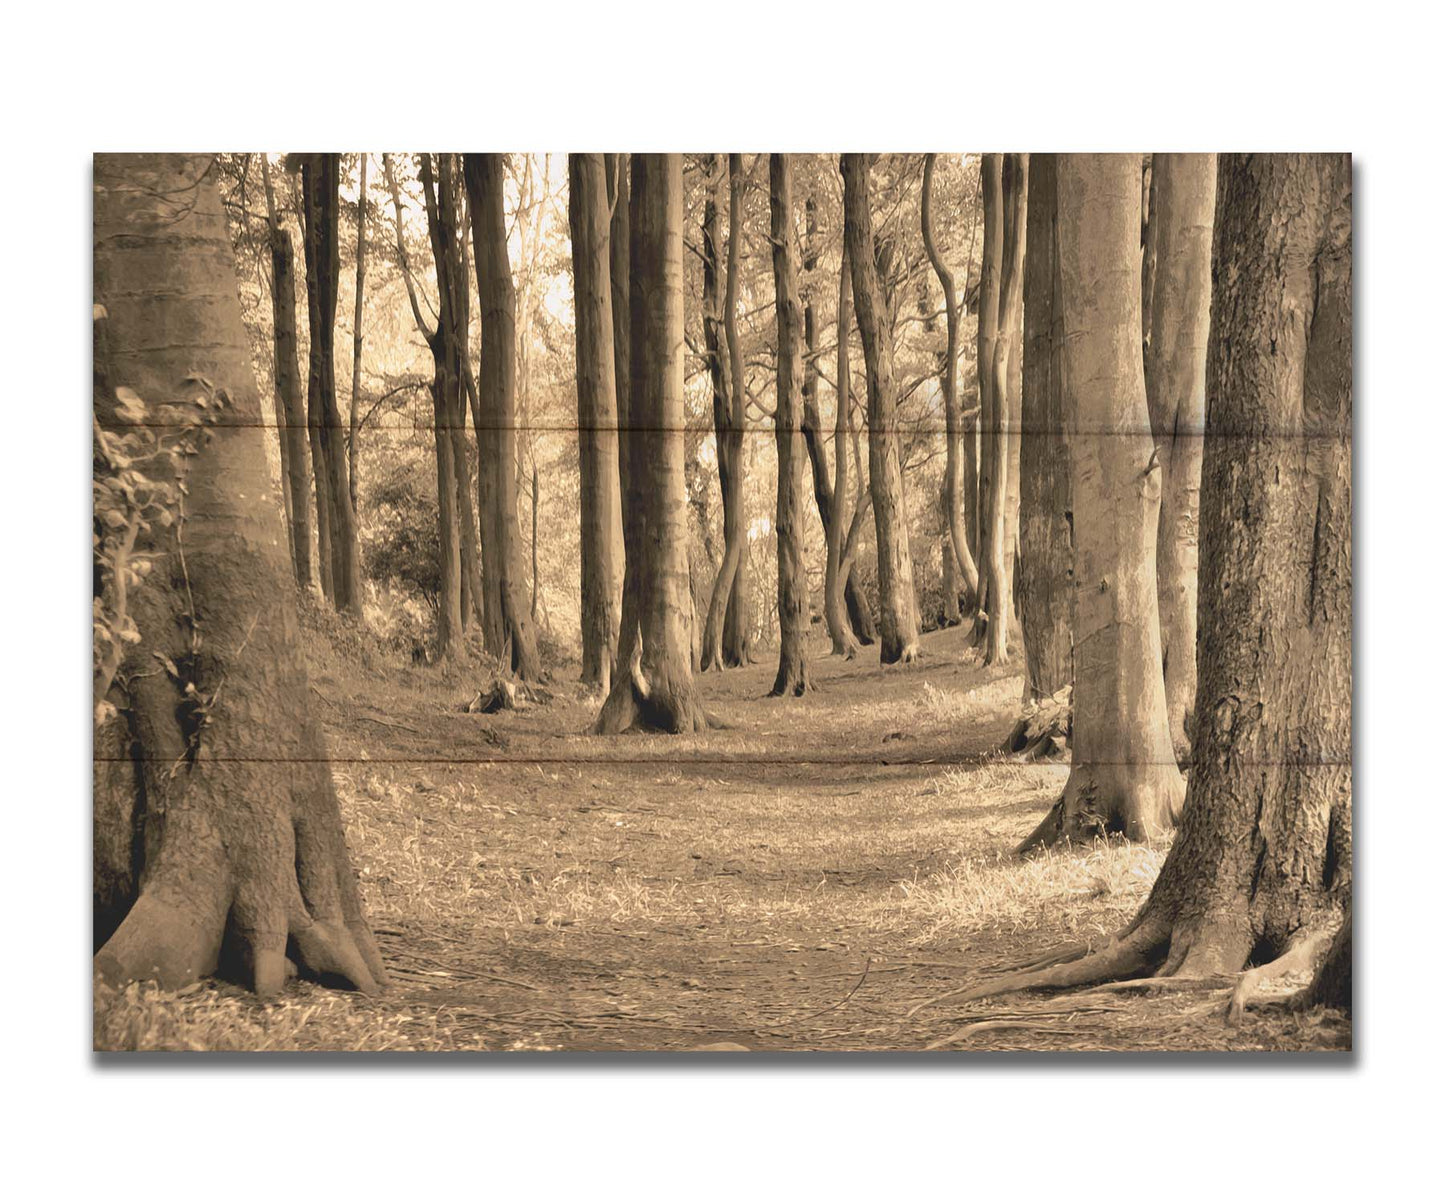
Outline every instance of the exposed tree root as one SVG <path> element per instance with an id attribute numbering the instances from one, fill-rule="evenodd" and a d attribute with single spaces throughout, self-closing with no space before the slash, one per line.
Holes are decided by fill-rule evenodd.
<path id="1" fill-rule="evenodd" d="M 801 696 L 813 691 L 815 687 L 812 681 L 807 662 L 800 658 L 795 660 L 780 663 L 778 673 L 770 693 L 770 697 Z"/>
<path id="2" fill-rule="evenodd" d="M 1033 832 L 1014 851 L 1020 857 L 1040 848 L 1065 843 L 1086 843 L 1111 833 L 1121 833 L 1130 840 L 1147 841 L 1158 837 L 1174 826 L 1182 812 L 1185 790 L 1184 778 L 1174 765 L 1100 766 L 1076 761 L 1063 793 Z"/>
<path id="3" fill-rule="evenodd" d="M 915 1005 L 906 1015 L 910 1018 L 923 1008 L 947 1000 L 966 1002 L 1029 990 L 1083 986 L 1121 977 L 1133 978 L 1143 971 L 1157 965 L 1167 947 L 1169 936 L 1168 926 L 1161 922 L 1142 922 L 1142 916 L 1112 937 L 1104 948 L 1062 961 L 1052 961 L 1040 969 L 1015 972 L 985 983 L 947 993 Z"/>
<path id="4" fill-rule="evenodd" d="M 1236 1025 L 1241 1021 L 1247 1008 L 1258 1002 L 1287 1002 L 1308 991 L 1325 961 L 1336 933 L 1332 929 L 1303 931 L 1279 957 L 1272 961 L 1245 971 L 1238 979 L 1228 1006 L 1226 1018 L 1229 1024 Z M 1277 985 L 1293 989 L 1286 991 L 1270 990 Z"/>
<path id="5" fill-rule="evenodd" d="M 922 653 L 918 642 L 914 640 L 906 643 L 899 649 L 890 649 L 887 644 L 883 645 L 880 655 L 880 665 L 903 665 L 914 664 L 922 658 Z"/>
<path id="6" fill-rule="evenodd" d="M 944 1037 L 931 1042 L 923 1047 L 925 1051 L 934 1051 L 948 1047 L 968 1037 L 988 1032 L 1024 1029 L 1033 1032 L 1050 1035 L 1073 1035 L 1066 1029 L 1045 1027 L 1027 1020 L 996 1020 L 971 1023 Z"/>
<path id="7" fill-rule="evenodd" d="M 1149 977 L 1099 983 L 1090 988 L 1092 992 L 1106 994 L 1136 991 L 1151 993 L 1195 992 L 1199 991 L 1208 992 L 1233 990 L 1236 980 L 1231 976 L 1215 975 L 1197 978 L 1171 977 Z"/>
<path id="8" fill-rule="evenodd" d="M 656 688 L 647 679 L 638 660 L 634 659 L 628 676 L 615 682 L 591 730 L 592 735 L 613 735 L 628 732 L 651 732 L 667 734 L 685 734 L 728 728 L 726 724 L 703 708 L 691 688 L 678 689 Z"/>
<path id="9" fill-rule="evenodd" d="M 1089 993 L 1073 997 L 1074 1010 L 1085 1010 L 1090 1002 L 1129 992 L 1191 992 L 1213 997 L 1206 1007 L 1218 1008 L 1218 996 L 1229 993 L 1226 1022 L 1236 1025 L 1248 1007 L 1262 1001 L 1281 1004 L 1297 1010 L 1321 1004 L 1349 1008 L 1351 925 L 1347 914 L 1342 923 L 1323 922 L 1303 929 L 1276 960 L 1243 971 L 1250 938 L 1246 932 L 1242 941 L 1235 925 L 1185 924 L 1146 905 L 1139 915 L 1099 950 L 1073 945 L 1051 952 L 1022 969 L 918 1003 L 905 1014 L 909 1019 L 925 1008 L 946 1001 L 965 1003 L 1026 991 L 1091 987 Z M 926 1047 L 932 1050 L 996 1027 L 1033 1027 L 1026 1018 L 973 1023 Z M 1292 986 L 1303 977 L 1307 985 L 1292 994 L 1270 989 L 1273 985 Z M 1343 998 L 1339 993 L 1339 983 L 1346 983 Z"/>
<path id="10" fill-rule="evenodd" d="M 158 864 L 129 913 L 95 957 L 95 969 L 108 984 L 155 980 L 164 989 L 176 990 L 220 968 L 250 974 L 257 995 L 266 998 L 278 993 L 297 964 L 318 978 L 335 977 L 366 993 L 374 993 L 388 984 L 380 951 L 363 915 L 340 831 L 316 832 L 306 820 L 258 834 L 260 839 L 224 842 L 202 824 L 192 827 L 174 819 Z"/>
<path id="11" fill-rule="evenodd" d="M 1341 927 L 1335 935 L 1311 984 L 1289 999 L 1286 1003 L 1295 1011 L 1317 1006 L 1333 1007 L 1352 1012 L 1353 997 L 1352 988 L 1352 908 L 1347 910 Z"/>

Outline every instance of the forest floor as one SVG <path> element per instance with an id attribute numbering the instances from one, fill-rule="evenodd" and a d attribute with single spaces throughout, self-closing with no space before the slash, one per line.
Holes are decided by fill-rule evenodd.
<path id="1" fill-rule="evenodd" d="M 1129 919 L 1146 896 L 1168 848 L 1109 842 L 1017 860 L 1010 853 L 1060 793 L 1068 767 L 1021 763 L 996 751 L 1019 713 L 1019 668 L 985 669 L 960 628 L 925 635 L 920 664 L 882 669 L 872 647 L 851 663 L 826 656 L 826 642 L 812 644 L 815 693 L 801 699 L 769 699 L 773 662 L 698 678 L 705 704 L 730 727 L 700 736 L 587 736 L 599 702 L 562 673 L 547 704 L 486 716 L 459 710 L 487 682 L 465 670 L 403 666 L 313 640 L 312 697 L 325 723 L 354 863 L 394 984 L 374 999 L 298 981 L 269 1005 L 228 984 L 205 982 L 176 995 L 140 986 L 115 994 L 97 986 L 95 1044 L 100 1049 L 438 1050 L 692 1050 L 722 1042 L 759 1050 L 1196 1050 L 1336 1050 L 1350 1048 L 1349 1020 L 1337 1012 L 1253 1012 L 1236 1028 L 1224 1024 L 1225 994 L 1084 991 L 916 1006 L 1070 942 L 1103 938 Z"/>

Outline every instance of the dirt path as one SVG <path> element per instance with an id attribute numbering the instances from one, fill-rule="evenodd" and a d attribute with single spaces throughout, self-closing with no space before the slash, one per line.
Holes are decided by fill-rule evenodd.
<path id="1" fill-rule="evenodd" d="M 478 684 L 434 672 L 313 665 L 357 865 L 398 985 L 374 1006 L 455 1043 L 500 1048 L 687 1050 L 723 1041 L 761 1050 L 920 1049 L 970 1023 L 987 1023 L 953 1043 L 965 1048 L 1319 1048 L 1320 1032 L 1281 1020 L 1224 1030 L 1211 999 L 1118 995 L 934 1005 L 909 1018 L 912 1006 L 1060 943 L 1104 935 L 1134 912 L 1164 853 L 1117 845 L 1023 864 L 1005 856 L 1055 798 L 1066 769 L 1018 765 L 991 754 L 1016 717 L 1020 678 L 984 670 L 957 630 L 925 637 L 925 660 L 915 668 L 882 670 L 871 655 L 852 663 L 820 656 L 813 667 L 820 690 L 805 700 L 770 700 L 771 663 L 699 679 L 707 704 L 732 726 L 700 737 L 586 736 L 597 703 L 561 686 L 548 706 L 486 717 L 455 710 Z"/>

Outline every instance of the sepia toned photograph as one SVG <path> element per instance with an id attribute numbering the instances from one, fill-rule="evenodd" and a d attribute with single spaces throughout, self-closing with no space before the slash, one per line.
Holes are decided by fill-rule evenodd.
<path id="1" fill-rule="evenodd" d="M 1350 153 L 104 152 L 93 155 L 92 1045 L 97 1052 L 671 1054 L 1036 1053 L 1347 1053 L 1353 1049 L 1353 168 Z"/>

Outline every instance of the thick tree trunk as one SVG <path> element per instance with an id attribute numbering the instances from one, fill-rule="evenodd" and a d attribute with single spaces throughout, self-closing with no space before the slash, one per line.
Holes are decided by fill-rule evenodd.
<path id="1" fill-rule="evenodd" d="M 638 728 L 676 733 L 701 731 L 710 723 L 696 695 L 690 664 L 686 484 L 683 394 L 683 192 L 680 154 L 632 155 L 630 190 L 630 325 L 632 394 L 623 439 L 630 480 L 624 522 L 642 556 L 637 573 L 641 657 L 618 673 L 594 728 L 604 735 Z"/>
<path id="2" fill-rule="evenodd" d="M 434 246 L 440 252 L 439 281 L 445 280 L 445 292 L 438 327 L 449 386 L 447 394 L 447 432 L 451 439 L 451 456 L 456 488 L 456 521 L 460 556 L 462 628 L 473 615 L 481 625 L 485 623 L 485 585 L 482 577 L 479 523 L 474 508 L 466 428 L 467 403 L 469 396 L 474 406 L 474 427 L 480 410 L 476 384 L 469 361 L 470 288 L 466 270 L 462 193 L 454 154 L 437 155 Z"/>
<path id="3" fill-rule="evenodd" d="M 739 265 L 742 236 L 742 200 L 745 183 L 741 155 L 728 155 L 729 199 L 729 224 L 727 270 L 722 327 L 728 351 L 728 368 L 724 377 L 730 396 L 724 397 L 714 389 L 714 423 L 724 518 L 724 553 L 711 595 L 703 635 L 702 668 L 745 665 L 752 661 L 748 574 L 747 526 L 744 514 L 746 403 L 743 354 L 737 324 Z M 716 267 L 716 237 L 714 233 L 712 267 Z"/>
<path id="4" fill-rule="evenodd" d="M 1024 698 L 1025 704 L 1053 696 L 1073 681 L 1073 513 L 1062 374 L 1063 340 L 1057 238 L 1056 156 L 1047 154 L 1031 155 L 1024 288 L 1025 314 L 1020 475 L 1019 572 L 1017 584 L 1026 663 Z"/>
<path id="5" fill-rule="evenodd" d="M 520 530 L 517 509 L 516 354 L 515 292 L 509 266 L 504 205 L 504 157 L 499 154 L 466 154 L 463 161 L 472 224 L 482 335 L 480 379 L 479 474 L 489 507 L 483 511 L 487 537 L 482 548 L 494 548 L 495 578 L 489 575 L 484 583 L 496 604 L 498 624 L 492 635 L 510 650 L 510 668 L 523 680 L 536 681 L 541 675 L 532 622 L 523 591 Z"/>
<path id="6" fill-rule="evenodd" d="M 947 327 L 947 342 L 940 371 L 944 406 L 946 450 L 943 497 L 946 530 L 948 537 L 945 555 L 952 558 L 944 577 L 952 584 L 945 591 L 945 617 L 956 624 L 961 617 L 954 568 L 962 581 L 966 605 L 970 611 L 977 605 L 979 576 L 966 533 L 961 476 L 962 428 L 956 383 L 960 316 L 954 279 L 936 245 L 932 217 L 932 188 L 935 154 L 925 156 L 921 209 L 922 233 L 926 252 L 939 280 L 943 295 Z"/>
<path id="7" fill-rule="evenodd" d="M 1003 481 L 998 475 L 997 446 L 1005 418 L 998 413 L 998 394 L 994 384 L 996 353 L 1001 313 L 1001 290 L 1004 260 L 1004 224 L 1003 157 L 999 154 L 984 154 L 980 170 L 984 230 L 977 324 L 976 353 L 979 406 L 977 490 L 978 534 L 978 564 L 980 576 L 980 597 L 971 641 L 976 645 L 986 644 L 990 617 L 998 607 L 992 597 L 1002 555 L 1000 530 L 996 531 L 994 519 L 1001 516 Z"/>
<path id="8" fill-rule="evenodd" d="M 295 256 L 290 231 L 280 225 L 272 187 L 269 165 L 262 156 L 268 211 L 268 229 L 272 268 L 273 356 L 276 405 L 289 545 L 296 584 L 307 590 L 311 585 L 311 536 L 308 468 L 307 418 L 300 387 L 295 287 Z"/>
<path id="9" fill-rule="evenodd" d="M 358 491 L 359 470 L 360 378 L 363 344 L 363 331 L 362 326 L 366 254 L 365 239 L 365 226 L 368 155 L 364 152 L 359 155 L 359 191 L 358 196 L 355 307 L 353 325 L 353 350 L 348 441 L 348 482 L 353 515 L 359 514 Z"/>
<path id="10" fill-rule="evenodd" d="M 1197 586 L 1199 548 L 1198 510 L 1205 416 L 1205 369 L 1209 327 L 1211 251 L 1216 185 L 1216 157 L 1211 154 L 1155 154 L 1151 176 L 1154 205 L 1148 232 L 1155 259 L 1145 370 L 1151 425 L 1163 481 L 1157 559 L 1159 604 L 1166 700 L 1174 749 L 1182 761 L 1188 757 L 1196 676 Z"/>
<path id="11" fill-rule="evenodd" d="M 1199 980 L 1256 966 L 1238 981 L 1230 1011 L 1236 1018 L 1265 982 L 1283 974 L 1317 971 L 1313 986 L 1291 1002 L 1349 1005 L 1352 873 L 1351 652 L 1352 602 L 1351 505 L 1352 350 L 1351 167 L 1348 155 L 1220 155 L 1215 215 L 1212 320 L 1207 361 L 1208 410 L 1201 495 L 1199 674 L 1193 761 L 1181 830 L 1141 912 L 1102 949 L 971 988 L 963 999 L 1040 987 L 1065 987 L 1150 973 Z M 1060 165 L 1060 204 L 1065 303 L 1070 306 L 1071 178 L 1084 173 Z M 1120 173 L 1110 192 L 1137 197 L 1137 181 Z M 1138 344 L 1135 325 L 1115 329 L 1119 345 Z"/>
<path id="12" fill-rule="evenodd" d="M 1134 840 L 1153 839 L 1177 821 L 1185 789 L 1172 752 L 1164 694 L 1155 570 L 1160 481 L 1148 427 L 1134 259 L 1139 227 L 1138 157 L 1125 155 L 1060 155 L 1057 161 L 1058 247 L 1064 334 L 1064 369 L 1075 527 L 1075 598 L 1073 767 L 1062 798 L 1022 848 L 1119 831 Z"/>
<path id="13" fill-rule="evenodd" d="M 996 424 L 991 438 L 990 493 L 986 547 L 988 593 L 985 665 L 1008 663 L 1008 629 L 1013 610 L 1012 584 L 1016 553 L 1020 440 L 1018 436 L 1022 406 L 1022 305 L 1027 193 L 1027 155 L 1003 155 L 1000 187 L 1002 198 L 1002 275 L 999 288 L 998 319 L 989 378 L 994 397 L 991 413 Z"/>
<path id="14" fill-rule="evenodd" d="M 302 158 L 302 187 L 306 216 L 304 245 L 306 263 L 310 344 L 308 382 L 308 417 L 312 434 L 315 465 L 319 527 L 323 522 L 330 568 L 331 598 L 337 609 L 360 615 L 362 602 L 361 567 L 355 520 L 351 507 L 342 423 L 336 397 L 335 366 L 335 318 L 339 281 L 339 154 L 309 154 Z"/>
<path id="15" fill-rule="evenodd" d="M 888 313 L 875 260 L 872 220 L 869 207 L 868 160 L 863 154 L 843 154 L 841 161 L 845 199 L 845 231 L 857 317 L 864 350 L 868 395 L 870 488 L 872 495 L 877 547 L 881 620 L 880 657 L 883 664 L 915 661 L 919 652 L 917 607 L 902 490 L 896 415 L 896 386 Z"/>
<path id="16" fill-rule="evenodd" d="M 633 424 L 631 400 L 630 216 L 629 156 L 621 154 L 606 155 L 611 217 L 609 236 L 609 270 L 613 324 L 614 368 L 619 426 L 618 453 L 624 548 L 624 580 L 616 671 L 613 675 L 613 685 L 626 672 L 631 673 L 640 655 L 641 576 L 644 559 L 641 523 L 629 521 L 628 515 L 641 515 L 645 500 L 645 478 L 640 471 L 634 471 L 633 462 L 638 440 L 627 438 L 626 431 Z"/>
<path id="17" fill-rule="evenodd" d="M 465 405 L 462 397 L 465 368 L 467 299 L 465 282 L 460 276 L 455 186 L 446 156 L 438 156 L 435 171 L 430 154 L 420 157 L 420 170 L 438 286 L 438 315 L 436 329 L 429 331 L 415 306 L 413 315 L 431 348 L 434 362 L 433 407 L 437 470 L 439 555 L 438 658 L 448 659 L 458 652 L 470 605 L 475 609 L 481 589 L 466 467 L 467 451 L 464 435 Z"/>
<path id="18" fill-rule="evenodd" d="M 115 431 L 114 389 L 128 387 L 152 404 L 189 404 L 198 397 L 223 399 L 214 436 L 185 466 L 187 488 L 180 522 L 142 537 L 156 569 L 131 601 L 142 639 L 130 652 L 129 693 L 112 688 L 126 731 L 124 759 L 96 763 L 96 969 L 111 983 L 151 979 L 174 991 L 221 966 L 245 972 L 263 997 L 282 989 L 288 953 L 311 975 L 336 975 L 369 992 L 386 982 L 378 948 L 365 920 L 328 766 L 324 739 L 308 690 L 282 529 L 270 500 L 261 410 L 239 303 L 233 253 L 222 205 L 203 156 L 97 155 L 94 164 L 94 299 L 106 309 L 97 349 L 97 419 Z"/>
<path id="19" fill-rule="evenodd" d="M 581 479 L 581 561 L 582 681 L 609 694 L 616 663 L 621 614 L 624 559 L 618 445 L 618 409 L 613 361 L 614 339 L 609 263 L 609 207 L 605 164 L 601 155 L 570 155 L 569 160 L 569 217 L 572 245 L 576 323 L 579 454 Z"/>
<path id="20" fill-rule="evenodd" d="M 793 169 L 790 155 L 772 154 L 769 162 L 771 234 L 778 340 L 775 427 L 778 462 L 775 525 L 778 561 L 778 606 L 780 661 L 772 692 L 773 696 L 802 695 L 812 687 L 804 644 L 810 615 L 803 529 L 804 451 L 800 422 L 800 387 L 803 382 L 801 347 L 803 321 L 796 276 L 795 229 L 792 196 Z"/>

